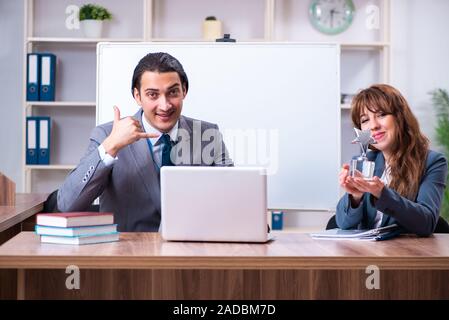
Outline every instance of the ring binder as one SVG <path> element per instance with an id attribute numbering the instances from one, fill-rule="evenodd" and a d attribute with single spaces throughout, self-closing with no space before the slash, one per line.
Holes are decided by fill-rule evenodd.
<path id="1" fill-rule="evenodd" d="M 27 56 L 27 88 L 26 97 L 27 101 L 39 101 L 40 83 L 40 59 L 39 54 L 35 53 L 28 53 Z"/>
<path id="2" fill-rule="evenodd" d="M 37 121 L 38 121 L 36 117 L 27 117 L 26 122 L 26 164 L 30 165 L 39 163 L 38 162 L 38 152 L 37 143 L 38 139 L 37 134 L 38 133 L 37 128 L 38 124 Z"/>
<path id="3" fill-rule="evenodd" d="M 46 164 L 46 165 L 50 164 L 50 129 L 51 125 L 50 121 L 50 117 L 39 117 L 39 141 L 38 164 Z"/>
<path id="4" fill-rule="evenodd" d="M 56 60 L 56 55 L 49 53 L 40 53 L 41 69 L 40 94 L 40 101 L 55 101 L 55 82 Z"/>
<path id="5" fill-rule="evenodd" d="M 26 164 L 30 165 L 37 164 L 50 164 L 50 140 L 51 124 L 50 117 L 27 117 L 26 126 Z"/>

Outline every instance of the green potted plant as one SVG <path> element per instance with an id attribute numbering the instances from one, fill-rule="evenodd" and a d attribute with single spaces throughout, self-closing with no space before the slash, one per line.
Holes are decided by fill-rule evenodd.
<path id="1" fill-rule="evenodd" d="M 432 97 L 432 101 L 436 111 L 437 122 L 436 133 L 436 138 L 437 142 L 442 148 L 442 150 L 448 160 L 449 158 L 449 96 L 447 91 L 443 89 L 437 89 L 430 92 Z M 449 218 L 449 176 L 446 185 L 448 186 L 445 190 L 443 197 L 443 201 L 441 209 L 441 214 L 447 221 Z"/>
<path id="2" fill-rule="evenodd" d="M 85 36 L 91 38 L 100 38 L 102 33 L 103 21 L 112 19 L 112 14 L 105 8 L 99 5 L 93 4 L 84 4 L 80 9 L 79 14 L 79 18 L 82 30 Z"/>

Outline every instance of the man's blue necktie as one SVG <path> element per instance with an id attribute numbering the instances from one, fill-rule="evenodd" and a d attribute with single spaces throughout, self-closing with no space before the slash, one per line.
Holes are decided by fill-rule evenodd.
<path id="1" fill-rule="evenodd" d="M 170 155 L 172 147 L 169 134 L 164 133 L 160 139 L 160 144 L 162 149 L 161 166 L 161 167 L 166 166 L 173 166 L 173 164 L 171 160 Z"/>

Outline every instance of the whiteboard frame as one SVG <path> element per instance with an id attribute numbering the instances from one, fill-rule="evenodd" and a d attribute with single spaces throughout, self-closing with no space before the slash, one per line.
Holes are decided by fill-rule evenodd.
<path id="1" fill-rule="evenodd" d="M 337 95 L 335 98 L 338 109 L 338 116 L 336 120 L 337 124 L 337 148 L 338 152 L 337 157 L 337 163 L 336 167 L 340 167 L 341 161 L 341 119 L 340 96 L 340 56 L 341 52 L 339 44 L 331 42 L 327 43 L 299 42 L 238 42 L 230 44 L 225 43 L 181 42 L 99 42 L 97 45 L 97 68 L 96 73 L 97 77 L 96 82 L 96 124 L 99 125 L 100 109 L 99 111 L 100 99 L 99 94 L 100 88 L 99 84 L 101 67 L 101 60 L 100 58 L 103 48 L 111 46 L 152 46 L 182 46 L 203 45 L 207 44 L 229 46 L 227 45 L 237 46 L 260 45 L 266 46 L 269 45 L 289 45 L 312 46 L 331 46 L 335 48 L 337 53 L 336 58 L 337 73 L 336 77 L 337 81 Z M 335 206 L 329 208 L 324 206 L 320 207 L 313 207 L 297 206 L 284 205 L 280 206 L 272 207 L 268 210 L 287 210 L 310 211 L 320 211 L 335 212 Z M 337 171 L 336 173 L 336 181 L 335 185 L 336 203 L 341 195 L 341 189 L 338 184 Z"/>

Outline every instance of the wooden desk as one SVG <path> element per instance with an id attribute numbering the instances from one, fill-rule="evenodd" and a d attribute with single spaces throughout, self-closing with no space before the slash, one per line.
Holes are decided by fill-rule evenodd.
<path id="1" fill-rule="evenodd" d="M 429 238 L 406 236 L 383 242 L 368 242 L 313 240 L 306 234 L 278 233 L 275 241 L 265 244 L 200 243 L 164 242 L 157 233 L 122 233 L 120 242 L 82 246 L 42 244 L 34 233 L 23 232 L 0 247 L 0 268 L 18 269 L 18 290 L 14 292 L 20 298 L 38 299 L 43 298 L 126 299 L 380 299 L 449 299 L 449 235 L 436 235 Z M 65 268 L 70 265 L 77 265 L 81 271 L 80 290 L 68 290 L 65 286 L 66 277 Z M 371 274 L 365 273 L 368 265 L 376 265 L 380 271 L 380 289 L 367 289 L 366 280 Z"/>
<path id="2" fill-rule="evenodd" d="M 35 214 L 43 210 L 43 205 L 49 194 L 22 194 L 16 194 L 16 206 L 0 206 L 0 245 L 21 231 L 25 230 L 29 230 L 30 224 L 34 229 L 34 218 Z"/>
<path id="3" fill-rule="evenodd" d="M 43 205 L 49 194 L 19 194 L 21 193 L 15 195 L 15 206 L 0 206 L 0 245 L 13 237 L 23 231 L 30 231 L 34 229 L 35 221 L 35 214 L 43 210 Z M 16 297 L 16 286 L 17 270 L 5 269 L 0 270 L 0 298 L 6 298 L 10 299 Z"/>

